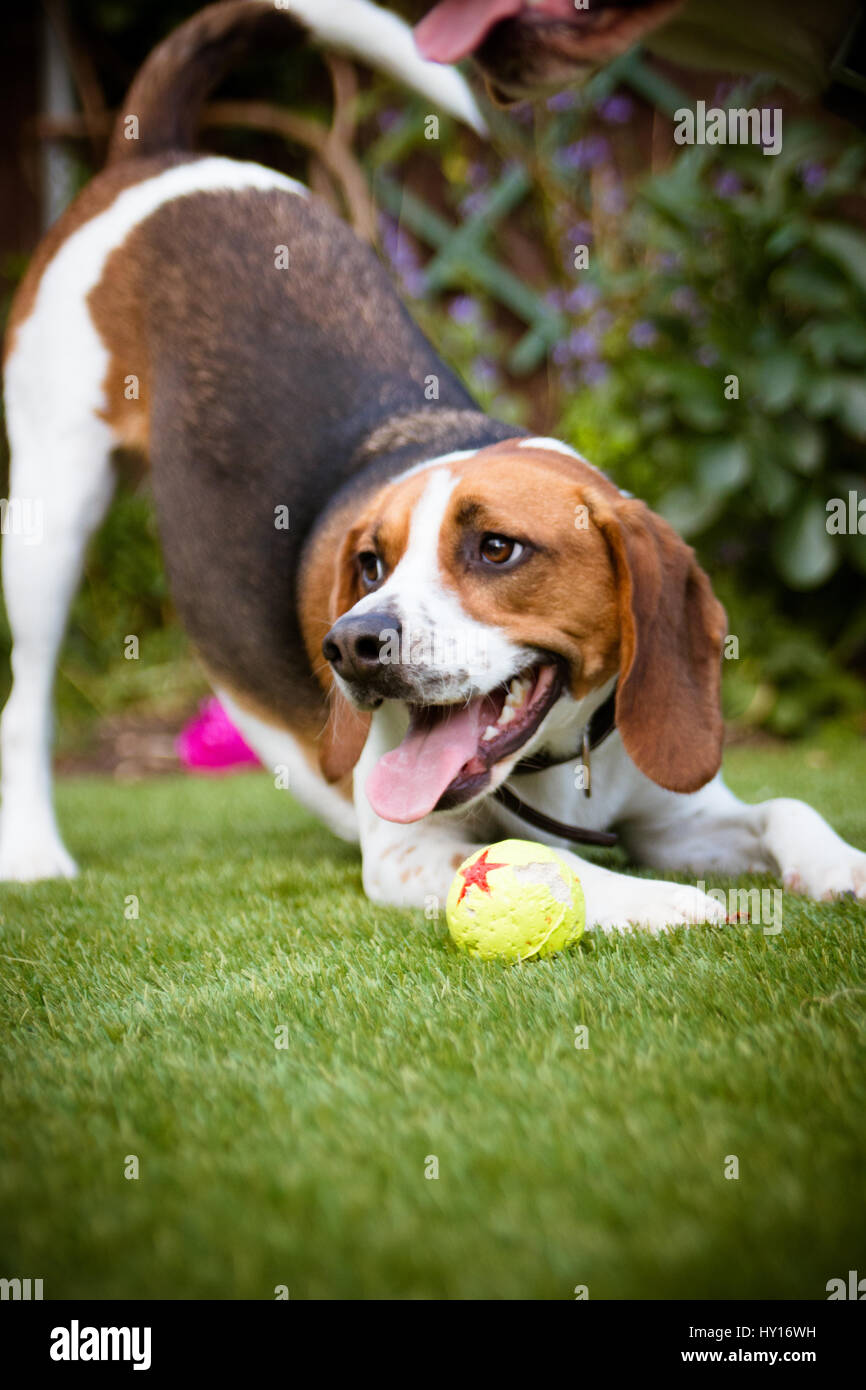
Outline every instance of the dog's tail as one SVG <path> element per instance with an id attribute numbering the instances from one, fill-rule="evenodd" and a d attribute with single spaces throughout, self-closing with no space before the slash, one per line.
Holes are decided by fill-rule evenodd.
<path id="1" fill-rule="evenodd" d="M 314 40 L 385 71 L 434 102 L 438 108 L 484 133 L 484 121 L 466 82 L 456 70 L 423 60 L 416 49 L 411 30 L 400 18 L 368 0 L 228 0 L 203 9 L 170 34 L 148 57 L 128 92 L 110 140 L 108 163 L 193 146 L 201 104 L 229 68 L 268 43 L 287 43 L 299 27 Z"/>

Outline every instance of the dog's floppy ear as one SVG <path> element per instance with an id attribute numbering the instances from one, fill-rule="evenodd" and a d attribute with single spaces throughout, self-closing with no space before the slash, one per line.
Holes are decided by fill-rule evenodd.
<path id="1" fill-rule="evenodd" d="M 319 753 L 319 763 L 323 775 L 329 783 L 339 782 L 353 770 L 362 752 L 369 731 L 370 715 L 357 712 L 334 684 L 330 696 L 330 713 L 320 740 Z"/>
<path id="2" fill-rule="evenodd" d="M 674 792 L 695 792 L 720 770 L 723 730 L 720 702 L 721 654 L 727 618 L 692 550 L 669 525 L 638 500 L 610 501 L 607 497 L 592 511 L 611 552 L 617 581 L 620 622 L 620 671 L 616 696 L 616 723 L 630 758 L 649 779 Z"/>
<path id="3" fill-rule="evenodd" d="M 370 716 L 357 711 L 340 691 L 331 674 L 329 695 L 330 709 L 328 720 L 320 739 L 319 764 L 323 775 L 329 783 L 338 782 L 350 774 L 360 757 L 369 731 Z M 352 528 L 345 537 L 338 552 L 333 583 L 330 594 L 329 613 L 331 624 L 351 608 L 358 598 L 354 553 L 359 533 L 357 528 Z"/>

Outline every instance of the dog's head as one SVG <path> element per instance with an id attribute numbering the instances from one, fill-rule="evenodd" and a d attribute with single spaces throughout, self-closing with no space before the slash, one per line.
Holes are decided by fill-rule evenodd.
<path id="1" fill-rule="evenodd" d="M 582 8 L 572 0 L 441 0 L 425 14 L 415 31 L 419 49 L 426 58 L 450 64 L 472 54 L 487 78 L 494 95 L 509 99 L 568 84 L 620 55 L 678 12 L 684 0 L 592 0 Z M 416 19 L 422 7 L 414 2 L 402 7 Z"/>
<path id="2" fill-rule="evenodd" d="M 649 778 L 674 791 L 695 791 L 717 772 L 721 757 L 720 660 L 726 618 L 692 552 L 666 523 L 640 502 L 622 495 L 601 473 L 556 442 L 527 439 L 506 442 L 413 469 L 380 491 L 352 524 L 336 557 L 331 602 L 332 627 L 322 643 L 338 695 L 357 710 L 370 712 L 389 700 L 407 707 L 409 729 L 398 748 L 381 759 L 366 784 L 372 806 L 385 819 L 408 821 L 470 801 L 501 783 L 520 759 L 546 747 L 578 718 L 576 704 L 617 678 L 616 722 L 629 756 Z M 349 739 L 343 750 L 351 763 L 361 749 Z"/>

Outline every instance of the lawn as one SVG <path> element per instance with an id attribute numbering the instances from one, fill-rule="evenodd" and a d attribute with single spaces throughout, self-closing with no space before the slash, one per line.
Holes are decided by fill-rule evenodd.
<path id="1" fill-rule="evenodd" d="M 332 839 L 262 775 L 216 781 L 167 778 L 131 785 L 84 778 L 60 784 L 60 816 L 85 872 L 74 884 L 0 888 L 3 1062 L 0 1083 L 0 1275 L 44 1278 L 45 1297 L 270 1298 L 281 1284 L 295 1297 L 573 1298 L 579 1284 L 594 1298 L 824 1298 L 828 1279 L 866 1268 L 863 1150 L 866 1137 L 866 909 L 852 902 L 815 905 L 785 894 L 783 932 L 774 937 L 751 925 L 594 939 L 558 959 L 511 968 L 467 960 L 449 947 L 444 921 L 372 906 L 362 897 L 357 850 Z M 850 840 L 866 847 L 866 751 L 848 745 L 807 755 L 803 748 L 733 749 L 727 757 L 729 781 L 746 798 L 798 794 L 818 806 Z M 588 1048 L 574 1047 L 577 1024 L 588 1025 Z M 734 1154 L 740 1177 L 724 1176 Z"/>

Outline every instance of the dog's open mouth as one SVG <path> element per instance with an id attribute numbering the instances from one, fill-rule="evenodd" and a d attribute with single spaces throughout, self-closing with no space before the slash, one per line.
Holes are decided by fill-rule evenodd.
<path id="1" fill-rule="evenodd" d="M 518 16 L 527 11 L 540 17 L 571 18 L 576 14 L 572 0 L 522 0 L 442 0 L 416 27 L 415 34 L 419 50 L 426 59 L 446 63 L 453 63 L 467 56 L 476 49 L 494 26 L 502 20 Z"/>
<path id="2" fill-rule="evenodd" d="M 536 731 L 562 690 L 562 671 L 558 661 L 542 660 L 487 694 L 458 705 L 409 706 L 411 724 L 400 746 L 379 759 L 366 781 L 366 794 L 375 813 L 386 820 L 409 824 L 436 810 L 447 810 L 477 795 L 487 783 L 494 766 L 520 749 Z"/>
<path id="3" fill-rule="evenodd" d="M 628 9 L 635 0 L 597 0 L 585 9 L 577 9 L 573 0 L 441 0 L 414 29 L 418 48 L 426 59 L 443 63 L 454 63 L 476 51 L 494 27 L 506 20 L 516 19 L 538 25 L 565 24 L 593 32 L 600 11 Z"/>

